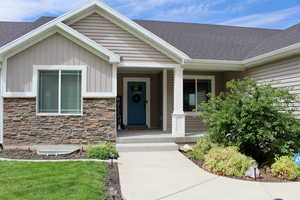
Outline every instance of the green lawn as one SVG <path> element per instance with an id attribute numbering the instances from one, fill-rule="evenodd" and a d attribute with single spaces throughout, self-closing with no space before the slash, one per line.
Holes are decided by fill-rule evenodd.
<path id="1" fill-rule="evenodd" d="M 0 199 L 3 200 L 104 200 L 107 186 L 106 186 L 105 182 L 108 171 L 108 167 L 106 163 L 84 162 L 59 162 L 49 163 L 51 162 L 41 163 L 15 162 L 10 162 L 0 161 Z"/>

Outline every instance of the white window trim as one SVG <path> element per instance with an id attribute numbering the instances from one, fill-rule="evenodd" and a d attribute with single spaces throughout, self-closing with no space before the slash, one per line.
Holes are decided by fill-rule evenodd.
<path id="1" fill-rule="evenodd" d="M 123 80 L 123 123 L 126 127 L 127 126 L 128 120 L 127 121 L 128 113 L 127 103 L 128 99 L 128 82 L 145 82 L 146 84 L 146 99 L 148 103 L 147 102 L 146 109 L 146 122 L 147 128 L 151 128 L 151 121 L 150 119 L 151 115 L 150 111 L 151 113 L 150 107 L 151 109 L 151 95 L 150 91 L 151 85 L 150 87 L 151 82 L 151 78 L 130 77 L 124 77 Z"/>
<path id="2" fill-rule="evenodd" d="M 36 115 L 41 116 L 82 116 L 83 114 L 83 99 L 86 94 L 86 81 L 87 83 L 86 72 L 87 66 L 83 65 L 74 66 L 64 65 L 34 65 L 33 68 L 33 76 L 32 87 L 33 95 L 37 97 L 36 100 Z M 61 112 L 60 103 L 60 93 L 61 92 L 59 92 L 59 100 L 58 104 L 59 113 L 43 113 L 39 113 L 38 106 L 38 98 L 39 100 L 38 93 L 38 72 L 42 70 L 58 70 L 59 72 L 59 90 L 60 91 L 61 91 L 61 71 L 64 70 L 69 70 L 71 71 L 76 70 L 81 71 L 81 113 L 79 114 L 68 114 L 60 113 Z"/>
<path id="3" fill-rule="evenodd" d="M 211 93 L 214 98 L 216 92 L 215 91 L 215 76 L 213 75 L 184 75 L 183 78 L 183 80 L 210 80 L 211 82 L 211 87 L 212 91 Z M 185 115 L 190 116 L 198 116 L 200 112 L 198 112 L 194 111 L 196 112 L 189 111 L 191 112 L 185 112 L 184 111 Z M 196 92 L 197 90 L 197 84 L 195 90 Z"/>

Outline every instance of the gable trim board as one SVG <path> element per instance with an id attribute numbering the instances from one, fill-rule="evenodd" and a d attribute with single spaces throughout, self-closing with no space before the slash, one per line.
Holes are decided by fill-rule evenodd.
<path id="1" fill-rule="evenodd" d="M 110 20 L 105 18 L 99 13 L 95 12 L 91 12 L 91 14 L 70 25 L 74 29 L 79 32 L 117 54 L 122 57 L 121 63 L 127 63 L 129 66 L 132 62 L 147 63 L 158 63 L 162 64 L 177 63 L 173 59 L 156 49 L 152 46 L 120 26 Z"/>
<path id="2" fill-rule="evenodd" d="M 3 96 L 8 98 L 17 97 L 29 98 L 36 97 L 35 87 L 34 65 L 53 66 L 66 66 L 83 65 L 87 66 L 89 75 L 84 76 L 87 92 L 82 94 L 84 98 L 115 98 L 117 89 L 116 85 L 117 73 L 117 64 L 110 64 L 97 56 L 91 53 L 67 38 L 60 34 L 56 33 L 43 40 L 36 44 L 31 46 L 27 51 L 23 51 L 9 58 L 5 59 L 2 70 L 2 76 L 3 84 L 2 86 Z M 18 77 L 19 71 L 21 65 L 23 65 L 24 70 L 22 77 L 12 80 L 7 80 L 8 76 Z M 103 86 L 99 87 L 98 81 L 106 83 Z M 43 56 L 37 54 L 39 53 L 45 55 L 45 52 L 51 53 L 47 56 Z M 19 59 L 27 61 L 24 63 L 20 63 Z M 67 50 L 66 53 L 62 53 L 63 49 Z M 8 70 L 7 66 L 9 61 L 10 65 Z M 62 48 L 58 45 L 62 45 L 66 48 Z M 29 74 L 31 70 L 33 74 Z M 28 86 L 24 85 L 25 82 Z"/>
<path id="3" fill-rule="evenodd" d="M 134 22 L 125 16 L 122 15 L 116 11 L 112 9 L 103 3 L 98 1 L 94 1 L 84 6 L 74 10 L 45 24 L 35 29 L 15 40 L 7 44 L 0 48 L 0 56 L 2 56 L 8 51 L 18 46 L 27 42 L 35 36 L 44 33 L 50 29 L 54 27 L 67 28 L 60 24 L 69 18 L 74 17 L 79 15 L 83 12 L 88 11 L 94 7 L 99 9 L 105 13 L 108 14 L 111 19 L 115 19 L 121 23 L 128 27 L 134 31 L 134 35 L 137 35 L 137 37 L 141 37 L 145 41 L 155 46 L 165 53 L 170 53 L 179 59 L 180 63 L 184 63 L 184 59 L 190 58 L 188 56 L 168 43 L 149 31 Z M 67 29 L 67 31 L 74 32 L 74 30 L 70 31 L 72 29 Z"/>
<path id="4" fill-rule="evenodd" d="M 22 51 L 52 35 L 58 32 L 79 45 L 84 48 L 98 56 L 111 63 L 117 63 L 120 61 L 120 57 L 87 37 L 73 29 L 59 22 L 60 23 L 55 24 L 49 28 L 42 31 L 33 33 L 31 36 L 27 36 L 24 38 L 21 37 L 19 41 L 11 44 L 11 46 L 0 48 L 0 54 L 4 55 L 6 59 Z"/>

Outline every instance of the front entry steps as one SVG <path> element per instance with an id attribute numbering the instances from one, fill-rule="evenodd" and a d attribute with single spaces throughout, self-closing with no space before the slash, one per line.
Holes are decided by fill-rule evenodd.
<path id="1" fill-rule="evenodd" d="M 128 144 L 122 143 L 118 143 L 116 146 L 117 150 L 120 152 L 149 152 L 168 151 L 178 151 L 178 145 L 174 143 L 126 143 Z"/>

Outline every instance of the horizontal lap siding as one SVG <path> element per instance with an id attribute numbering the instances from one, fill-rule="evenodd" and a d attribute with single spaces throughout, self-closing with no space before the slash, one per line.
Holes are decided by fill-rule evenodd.
<path id="1" fill-rule="evenodd" d="M 300 99 L 300 59 L 299 57 L 295 57 L 286 60 L 277 62 L 248 70 L 244 73 L 244 76 L 247 76 L 252 78 L 260 83 L 271 83 L 274 87 L 285 88 L 290 88 L 290 93 L 296 94 Z M 296 115 L 300 117 L 300 108 L 299 104 L 296 104 L 297 110 Z"/>
<path id="2" fill-rule="evenodd" d="M 8 59 L 7 76 L 7 86 L 6 90 L 9 92 L 30 92 L 32 87 L 33 65 L 87 65 L 87 92 L 112 92 L 112 66 L 103 60 L 59 34 L 55 34 L 16 55 Z"/>
<path id="3" fill-rule="evenodd" d="M 173 61 L 146 43 L 142 41 L 105 18 L 95 13 L 91 15 L 86 17 L 71 25 L 70 26 L 81 33 L 105 47 L 110 50 L 119 55 L 123 57 L 123 61 L 136 62 L 144 62 L 167 63 L 173 63 Z"/>

